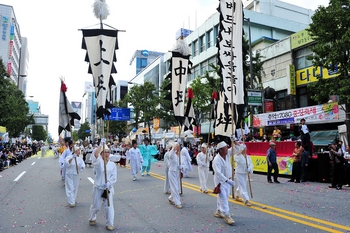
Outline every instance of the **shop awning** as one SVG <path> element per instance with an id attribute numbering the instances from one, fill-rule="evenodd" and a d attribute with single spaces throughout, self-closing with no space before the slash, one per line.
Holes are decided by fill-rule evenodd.
<path id="1" fill-rule="evenodd" d="M 311 140 L 315 146 L 326 146 L 332 142 L 332 141 L 336 139 L 338 134 L 338 130 L 331 130 L 327 131 L 323 131 L 311 132 L 310 134 Z"/>

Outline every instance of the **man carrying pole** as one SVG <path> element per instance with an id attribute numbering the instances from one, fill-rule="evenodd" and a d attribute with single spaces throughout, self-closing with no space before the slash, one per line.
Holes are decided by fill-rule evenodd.
<path id="1" fill-rule="evenodd" d="M 102 138 L 99 147 L 95 151 L 92 157 L 92 163 L 94 167 L 95 174 L 93 190 L 92 194 L 93 200 L 90 208 L 89 219 L 89 225 L 96 225 L 97 212 L 100 210 L 101 205 L 103 205 L 105 209 L 106 213 L 106 228 L 109 230 L 114 230 L 114 213 L 113 198 L 114 190 L 113 186 L 117 180 L 117 169 L 115 163 L 109 161 L 110 149 L 104 145 L 107 143 L 105 138 Z"/>

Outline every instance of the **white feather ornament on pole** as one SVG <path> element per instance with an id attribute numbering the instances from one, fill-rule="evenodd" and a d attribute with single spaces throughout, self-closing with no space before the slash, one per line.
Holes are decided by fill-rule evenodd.
<path id="1" fill-rule="evenodd" d="M 106 0 L 95 0 L 94 4 L 93 5 L 93 10 L 95 17 L 101 20 L 106 20 L 109 14 L 109 8 L 107 4 L 106 5 Z"/>

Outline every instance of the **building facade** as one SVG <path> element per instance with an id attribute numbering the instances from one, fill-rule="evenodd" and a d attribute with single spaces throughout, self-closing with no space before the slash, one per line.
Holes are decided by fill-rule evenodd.
<path id="1" fill-rule="evenodd" d="M 22 38 L 20 31 L 20 27 L 17 21 L 13 7 L 8 5 L 0 4 L 1 35 L 0 44 L 0 56 L 2 59 L 7 72 L 10 76 L 10 78 L 25 94 L 26 88 L 26 80 L 20 80 L 27 76 L 27 74 L 29 55 L 27 45 L 28 43 L 26 38 Z"/>

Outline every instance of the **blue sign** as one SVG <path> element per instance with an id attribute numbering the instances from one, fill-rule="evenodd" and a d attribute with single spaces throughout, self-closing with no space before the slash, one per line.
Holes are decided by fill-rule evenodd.
<path id="1" fill-rule="evenodd" d="M 271 126 L 285 124 L 294 124 L 294 119 L 293 117 L 291 118 L 287 118 L 283 119 L 273 120 L 267 122 L 268 126 Z"/>
<path id="2" fill-rule="evenodd" d="M 109 116 L 109 120 L 107 116 L 105 116 L 104 120 L 124 121 L 130 121 L 130 109 L 128 108 L 111 108 L 111 115 Z"/>

